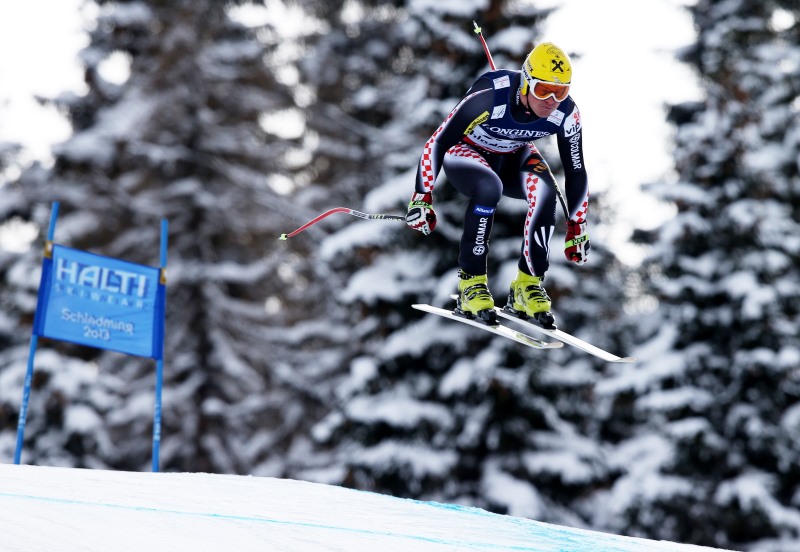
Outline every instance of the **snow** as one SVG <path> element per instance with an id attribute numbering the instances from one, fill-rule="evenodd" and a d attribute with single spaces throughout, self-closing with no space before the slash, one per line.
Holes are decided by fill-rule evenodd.
<path id="1" fill-rule="evenodd" d="M 558 474 L 561 480 L 567 483 L 581 483 L 590 481 L 592 473 L 588 468 L 586 462 L 579 462 L 575 455 L 570 451 L 560 451 L 548 452 L 546 451 L 541 453 L 528 453 L 523 457 L 523 462 L 530 472 L 552 474 Z M 534 489 L 526 484 L 527 490 Z"/>
<path id="2" fill-rule="evenodd" d="M 720 504 L 736 503 L 745 508 L 760 509 L 768 513 L 770 518 L 784 524 L 797 524 L 800 520 L 800 514 L 797 510 L 787 509 L 777 502 L 767 489 L 774 486 L 774 476 L 764 473 L 749 473 L 741 476 L 721 485 L 715 498 Z"/>
<path id="3" fill-rule="evenodd" d="M 372 397 L 357 397 L 348 402 L 347 409 L 349 418 L 366 422 L 383 421 L 395 426 L 411 428 L 421 423 L 427 418 L 445 420 L 450 418 L 450 413 L 447 408 L 439 404 L 433 403 L 426 404 L 400 393 L 386 393 Z"/>
<path id="4" fill-rule="evenodd" d="M 409 4 L 409 11 L 413 12 L 417 11 L 432 10 L 439 13 L 450 15 L 456 17 L 473 14 L 477 9 L 486 8 L 489 3 L 485 0 L 479 0 L 468 3 L 454 2 L 443 2 L 439 0 L 412 0 Z"/>
<path id="5" fill-rule="evenodd" d="M 79 404 L 67 407 L 65 418 L 64 427 L 71 431 L 84 432 L 88 433 L 102 426 L 102 421 L 95 411 L 85 405 Z"/>
<path id="6" fill-rule="evenodd" d="M 471 362 L 467 360 L 457 360 L 441 380 L 439 387 L 440 394 L 444 397 L 448 397 L 468 390 L 471 382 L 476 375 Z"/>
<path id="7" fill-rule="evenodd" d="M 714 401 L 714 396 L 706 390 L 693 387 L 684 387 L 676 389 L 672 389 L 661 391 L 654 391 L 636 401 L 637 409 L 641 409 L 652 412 L 663 412 L 687 407 L 699 410 L 705 408 Z"/>
<path id="8" fill-rule="evenodd" d="M 131 25 L 137 23 L 146 24 L 150 22 L 153 16 L 151 10 L 147 6 L 140 3 L 133 3 L 129 4 L 113 4 L 110 6 L 105 5 L 100 8 L 100 16 L 115 22 L 121 25 Z"/>
<path id="9" fill-rule="evenodd" d="M 65 155 L 75 162 L 92 161 L 107 165 L 113 162 L 117 140 L 126 140 L 130 135 L 136 135 L 135 130 L 141 126 L 143 121 L 147 121 L 153 108 L 154 101 L 143 97 L 136 92 L 132 92 L 129 98 L 122 100 L 102 114 L 99 121 L 92 129 L 76 134 L 68 141 L 53 147 L 54 153 Z"/>
<path id="10" fill-rule="evenodd" d="M 542 515 L 545 504 L 536 490 L 526 482 L 515 478 L 498 466 L 491 466 L 486 470 L 486 474 L 482 482 L 483 491 L 487 498 L 500 502 L 504 500 L 509 503 L 509 511 L 512 516 L 523 516 L 534 517 Z M 513 497 L 509 501 L 508 497 Z"/>
<path id="11" fill-rule="evenodd" d="M 0 548 L 5 552 L 41 551 L 66 552 L 216 551 L 334 551 L 430 552 L 437 551 L 600 552 L 702 552 L 716 549 L 642 539 L 558 526 L 512 516 L 498 515 L 476 508 L 404 499 L 327 485 L 263 477 L 185 473 L 143 473 L 0 464 Z M 496 477 L 488 476 L 484 482 L 489 493 L 506 494 L 515 492 L 515 480 L 500 472 Z M 728 491 L 742 500 L 763 500 L 756 487 L 744 479 Z M 531 511 L 541 507 L 537 495 L 517 494 L 513 510 Z"/>
<path id="12" fill-rule="evenodd" d="M 647 345 L 639 347 L 636 351 L 636 357 L 650 359 L 659 358 L 660 362 L 649 363 L 644 367 L 637 364 L 616 366 L 618 373 L 598 382 L 596 389 L 597 395 L 614 395 L 629 390 L 640 392 L 651 388 L 655 382 L 682 374 L 685 361 L 685 354 L 669 350 L 673 343 L 677 342 L 679 332 L 673 325 L 663 324 L 658 333 Z"/>
<path id="13" fill-rule="evenodd" d="M 373 470 L 379 473 L 388 469 L 393 470 L 400 466 L 403 473 L 407 473 L 417 479 L 429 476 L 440 477 L 446 477 L 452 470 L 457 461 L 456 453 L 448 450 L 441 451 L 432 449 L 426 444 L 397 446 L 395 442 L 385 441 L 373 447 L 358 452 L 356 456 L 357 463 L 371 466 Z"/>

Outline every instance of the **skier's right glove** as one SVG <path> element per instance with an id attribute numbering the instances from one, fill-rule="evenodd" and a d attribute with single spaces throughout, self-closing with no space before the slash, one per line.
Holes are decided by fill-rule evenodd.
<path id="1" fill-rule="evenodd" d="M 407 225 L 413 229 L 421 232 L 425 235 L 429 235 L 434 229 L 436 225 L 436 215 L 432 205 L 432 196 L 430 192 L 420 193 L 415 192 L 410 201 L 407 214 L 405 218 Z"/>
<path id="2" fill-rule="evenodd" d="M 571 220 L 567 222 L 567 229 L 564 248 L 566 259 L 580 265 L 586 263 L 588 253 L 591 247 L 586 222 L 578 223 Z"/>

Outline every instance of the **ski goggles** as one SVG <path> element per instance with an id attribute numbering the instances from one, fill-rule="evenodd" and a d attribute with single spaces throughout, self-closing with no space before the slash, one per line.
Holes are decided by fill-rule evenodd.
<path id="1" fill-rule="evenodd" d="M 537 99 L 544 100 L 551 96 L 557 101 L 561 102 L 565 100 L 569 94 L 570 84 L 560 84 L 544 81 L 530 77 L 529 75 L 525 74 L 525 78 L 531 92 Z"/>

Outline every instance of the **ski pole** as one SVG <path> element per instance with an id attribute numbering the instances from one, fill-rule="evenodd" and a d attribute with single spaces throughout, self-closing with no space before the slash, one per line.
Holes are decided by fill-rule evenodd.
<path id="1" fill-rule="evenodd" d="M 378 214 L 370 214 L 344 207 L 336 207 L 325 212 L 293 231 L 287 234 L 281 234 L 279 240 L 285 240 L 296 235 L 325 218 L 336 213 L 345 213 L 360 218 L 370 220 L 405 220 L 405 216 L 398 215 Z"/>
<path id="2" fill-rule="evenodd" d="M 495 65 L 487 44 L 483 36 L 482 31 L 480 26 L 478 26 L 477 22 L 473 20 L 474 27 L 474 31 L 479 37 L 483 46 L 484 51 L 487 57 L 490 67 L 492 71 L 497 70 Z"/>
<path id="3" fill-rule="evenodd" d="M 496 68 L 488 46 L 482 33 L 481 27 L 473 19 L 474 31 L 479 37 L 483 46 L 484 51 L 488 60 L 490 68 L 493 72 Z M 566 219 L 569 220 L 569 215 L 565 200 L 559 187 L 556 183 L 555 186 L 555 190 L 563 211 Z"/>

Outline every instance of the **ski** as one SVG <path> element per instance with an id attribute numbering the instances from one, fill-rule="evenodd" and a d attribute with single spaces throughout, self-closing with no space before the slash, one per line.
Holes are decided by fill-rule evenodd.
<path id="1" fill-rule="evenodd" d="M 608 362 L 625 363 L 632 363 L 637 360 L 633 357 L 620 357 L 591 344 L 559 329 L 547 329 L 531 321 L 525 320 L 498 307 L 495 307 L 498 316 L 517 322 L 536 331 L 558 340 L 604 360 Z"/>
<path id="2" fill-rule="evenodd" d="M 413 308 L 470 325 L 475 327 L 507 338 L 532 348 L 541 349 L 559 348 L 564 346 L 561 341 L 547 342 L 534 338 L 507 326 L 502 325 L 492 326 L 454 314 L 454 312 L 424 304 L 413 304 Z"/>

